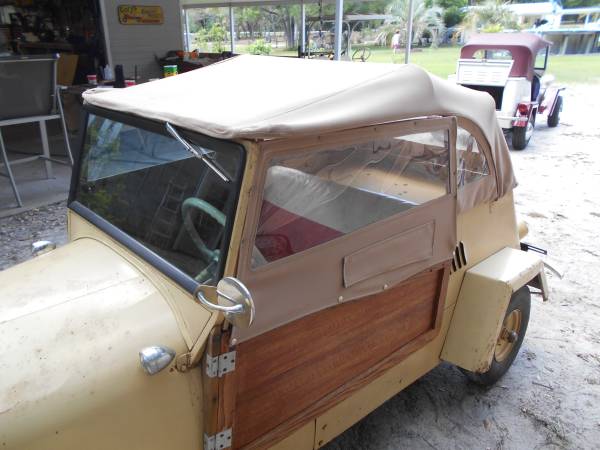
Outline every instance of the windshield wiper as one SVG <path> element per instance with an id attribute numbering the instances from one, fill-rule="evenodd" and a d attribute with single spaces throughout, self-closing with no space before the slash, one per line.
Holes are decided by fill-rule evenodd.
<path id="1" fill-rule="evenodd" d="M 215 173 L 225 182 L 230 182 L 230 180 L 225 173 L 223 169 L 219 167 L 216 163 L 211 160 L 209 156 L 209 152 L 199 146 L 200 152 L 196 150 L 193 146 L 184 139 L 171 124 L 167 122 L 166 125 L 166 130 L 178 141 L 191 153 L 196 157 L 201 160 Z"/>

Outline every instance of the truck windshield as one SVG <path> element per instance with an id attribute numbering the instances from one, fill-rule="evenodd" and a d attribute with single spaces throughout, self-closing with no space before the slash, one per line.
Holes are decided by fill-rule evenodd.
<path id="1" fill-rule="evenodd" d="M 235 209 L 244 154 L 241 146 L 195 134 L 182 132 L 187 142 L 203 152 L 225 172 L 229 181 L 225 181 L 180 143 L 164 132 L 162 127 L 154 122 L 148 129 L 90 114 L 88 118 L 85 139 L 80 160 L 79 174 L 74 194 L 75 200 L 125 233 L 170 264 L 202 284 L 215 284 L 221 275 L 229 238 L 228 234 Z"/>

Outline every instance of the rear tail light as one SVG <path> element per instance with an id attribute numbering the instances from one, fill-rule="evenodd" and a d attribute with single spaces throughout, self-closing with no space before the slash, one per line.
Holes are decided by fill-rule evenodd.
<path id="1" fill-rule="evenodd" d="M 523 115 L 527 115 L 529 113 L 530 105 L 524 103 L 520 103 L 517 108 L 518 112 Z"/>

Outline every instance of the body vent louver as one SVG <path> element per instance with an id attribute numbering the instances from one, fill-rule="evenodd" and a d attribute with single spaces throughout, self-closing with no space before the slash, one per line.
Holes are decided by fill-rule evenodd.
<path id="1" fill-rule="evenodd" d="M 461 240 L 456 247 L 453 253 L 452 266 L 452 272 L 455 272 L 459 270 L 463 267 L 467 265 L 467 256 L 464 244 Z"/>

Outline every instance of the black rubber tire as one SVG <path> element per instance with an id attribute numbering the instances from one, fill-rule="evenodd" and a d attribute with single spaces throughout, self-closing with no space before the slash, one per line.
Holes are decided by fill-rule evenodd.
<path id="1" fill-rule="evenodd" d="M 497 382 L 508 370 L 514 361 L 519 351 L 526 333 L 530 315 L 531 295 L 526 285 L 514 293 L 507 308 L 505 318 L 515 309 L 520 309 L 522 313 L 522 322 L 521 329 L 516 342 L 510 353 L 502 362 L 498 362 L 494 356 L 490 368 L 485 373 L 476 373 L 463 370 L 470 380 L 482 386 L 491 386 Z"/>
<path id="2" fill-rule="evenodd" d="M 523 150 L 527 147 L 529 140 L 526 136 L 526 127 L 513 127 L 512 132 L 512 146 L 514 150 Z"/>
<path id="3" fill-rule="evenodd" d="M 558 126 L 559 122 L 559 116 L 562 109 L 563 104 L 563 100 L 562 96 L 558 96 L 555 107 L 551 115 L 548 116 L 547 121 L 547 125 L 552 128 Z"/>

